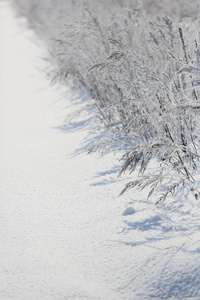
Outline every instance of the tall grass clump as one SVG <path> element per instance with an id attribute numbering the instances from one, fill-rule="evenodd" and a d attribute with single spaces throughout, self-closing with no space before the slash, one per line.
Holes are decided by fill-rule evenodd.
<path id="1" fill-rule="evenodd" d="M 180 2 L 186 7 L 184 11 L 179 11 L 173 5 L 173 1 L 168 1 L 169 16 L 165 16 L 165 0 L 158 3 L 154 1 L 148 6 L 148 0 L 145 4 L 124 5 L 119 1 L 109 1 L 105 10 L 105 3 L 97 7 L 91 2 L 85 1 L 82 10 L 76 9 L 72 1 L 67 7 L 77 11 L 78 16 L 65 20 L 64 11 L 66 1 L 56 0 L 59 9 L 54 10 L 54 21 L 57 25 L 48 41 L 54 62 L 57 67 L 57 77 L 63 79 L 69 75 L 88 87 L 93 95 L 94 104 L 102 133 L 102 138 L 97 144 L 90 148 L 88 152 L 109 150 L 123 153 L 120 175 L 125 172 L 138 172 L 137 178 L 126 185 L 121 194 L 131 188 L 138 187 L 142 189 L 146 187 L 150 190 L 148 197 L 153 195 L 157 197 L 156 203 L 165 200 L 168 195 L 173 194 L 186 185 L 198 200 L 199 194 L 196 179 L 199 173 L 200 113 L 200 20 L 198 16 L 194 15 L 198 2 L 193 0 L 189 5 L 186 1 Z M 38 16 L 38 12 L 47 9 L 40 6 L 40 10 L 30 10 L 28 14 Z M 41 23 L 41 16 L 40 23 L 50 26 L 46 16 Z M 25 1 L 18 0 L 21 4 Z"/>
<path id="2" fill-rule="evenodd" d="M 162 195 L 158 197 L 157 203 L 165 199 L 169 194 L 173 194 L 184 185 L 188 185 L 197 198 L 199 193 L 195 186 L 195 177 L 198 170 L 199 151 L 200 99 L 199 89 L 200 85 L 200 53 L 199 32 L 195 34 L 180 22 L 174 22 L 168 17 L 158 18 L 153 21 L 139 11 L 129 11 L 123 23 L 117 29 L 117 33 L 113 28 L 109 29 L 112 34 L 106 40 L 111 43 L 108 57 L 90 68 L 88 72 L 93 72 L 95 80 L 95 88 L 100 98 L 98 108 L 102 122 L 110 129 L 111 137 L 95 146 L 91 151 L 113 144 L 116 152 L 116 148 L 126 147 L 120 174 L 128 170 L 132 172 L 138 169 L 138 178 L 126 185 L 121 194 L 133 187 L 137 186 L 141 188 L 150 187 L 149 196 L 159 191 Z M 153 170 L 151 166 L 152 161 L 156 161 L 157 168 Z"/>

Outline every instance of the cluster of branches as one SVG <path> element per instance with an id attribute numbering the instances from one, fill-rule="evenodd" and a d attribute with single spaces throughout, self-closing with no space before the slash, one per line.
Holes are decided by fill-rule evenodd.
<path id="1" fill-rule="evenodd" d="M 138 169 L 138 178 L 127 184 L 121 193 L 136 186 L 141 188 L 150 187 L 149 197 L 160 192 L 157 202 L 164 201 L 169 194 L 174 194 L 181 186 L 186 185 L 194 192 L 196 199 L 200 195 L 195 186 L 195 179 L 199 170 L 200 116 L 200 18 L 192 16 L 193 20 L 181 20 L 177 15 L 172 17 L 160 16 L 155 17 L 146 13 L 142 6 L 128 7 L 120 7 L 120 1 L 116 1 L 109 4 L 112 9 L 105 11 L 103 6 L 97 9 L 96 14 L 91 13 L 91 7 L 83 9 L 76 19 L 64 22 L 63 9 L 53 15 L 59 16 L 55 33 L 51 30 L 52 36 L 50 40 L 52 55 L 57 66 L 57 74 L 60 79 L 64 78 L 70 74 L 89 88 L 95 100 L 96 112 L 101 123 L 102 129 L 106 129 L 105 134 L 100 142 L 92 147 L 88 152 L 109 149 L 116 151 L 124 150 L 123 161 L 120 174 L 126 171 L 132 172 Z M 64 1 L 57 0 L 58 8 L 62 8 Z M 38 15 L 42 8 L 35 5 L 34 8 Z M 155 160 L 157 167 L 152 170 L 152 164 Z M 33 8 L 28 13 L 34 18 Z M 52 27 L 47 20 L 42 23 Z M 70 8 L 74 7 L 72 0 Z M 17 0 L 22 4 L 24 0 Z"/>

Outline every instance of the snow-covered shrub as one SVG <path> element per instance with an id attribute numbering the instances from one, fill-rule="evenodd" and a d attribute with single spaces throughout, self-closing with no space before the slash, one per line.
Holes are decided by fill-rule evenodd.
<path id="1" fill-rule="evenodd" d="M 198 31 L 194 33 L 181 23 L 174 22 L 168 17 L 153 19 L 148 19 L 146 15 L 133 10 L 118 24 L 117 31 L 113 28 L 109 28 L 112 35 L 105 40 L 112 43 L 112 47 L 108 44 L 109 54 L 107 58 L 91 67 L 89 71 L 95 72 L 94 78 L 98 93 L 101 99 L 98 106 L 102 120 L 111 130 L 111 138 L 106 141 L 109 146 L 114 142 L 114 147 L 126 146 L 126 151 L 124 155 L 124 162 L 120 174 L 128 169 L 132 173 L 138 166 L 139 170 L 139 178 L 127 184 L 122 193 L 128 189 L 137 185 L 143 188 L 150 185 L 149 197 L 157 190 L 161 190 L 162 194 L 157 201 L 164 200 L 169 193 L 173 193 L 181 186 L 187 184 L 193 189 L 195 185 L 195 175 L 198 167 L 200 134 L 199 136 L 200 122 L 200 66 L 199 62 L 200 56 L 200 43 Z M 151 161 L 156 159 L 159 166 L 155 172 L 147 168 Z M 106 142 L 104 141 L 95 147 L 95 151 L 99 147 L 105 147 Z M 196 191 L 196 198 L 199 193 Z"/>
<path id="2" fill-rule="evenodd" d="M 57 67 L 57 77 L 62 79 L 71 74 L 90 89 L 95 100 L 96 111 L 105 135 L 101 141 L 88 151 L 111 149 L 115 151 L 124 151 L 122 168 L 120 174 L 128 170 L 132 172 L 137 169 L 139 171 L 137 179 L 127 184 L 122 193 L 128 189 L 137 186 L 142 188 L 149 186 L 149 196 L 158 192 L 162 192 L 157 202 L 164 200 L 169 194 L 174 192 L 183 185 L 188 185 L 198 198 L 198 192 L 195 185 L 195 177 L 199 169 L 198 162 L 199 158 L 200 128 L 200 46 L 199 19 L 195 14 L 198 2 L 194 0 L 188 4 L 188 1 L 181 1 L 180 13 L 173 1 L 154 1 L 144 1 L 144 5 L 139 4 L 123 5 L 122 1 L 77 1 L 51 0 L 47 2 L 32 0 L 16 0 L 17 5 L 24 10 L 29 19 L 31 24 L 46 41 L 49 47 L 54 63 Z M 155 160 L 157 167 L 153 170 L 151 166 Z M 178 18 L 179 15 L 188 18 L 186 20 Z M 164 16 L 166 12 L 172 16 Z"/>

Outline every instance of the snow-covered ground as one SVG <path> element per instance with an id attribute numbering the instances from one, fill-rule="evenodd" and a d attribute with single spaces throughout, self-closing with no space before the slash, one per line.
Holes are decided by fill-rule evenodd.
<path id="1" fill-rule="evenodd" d="M 146 202 L 144 193 L 127 192 L 122 198 L 117 196 L 128 179 L 124 177 L 117 180 L 118 160 L 110 154 L 100 157 L 96 154 L 88 156 L 85 144 L 91 124 L 80 120 L 64 127 L 65 116 L 81 105 L 81 94 L 70 87 L 49 86 L 49 81 L 38 67 L 41 63 L 40 57 L 45 56 L 45 51 L 33 32 L 27 29 L 25 21 L 16 18 L 9 2 L 1 1 L 0 6 L 0 220 L 0 300 L 62 300 L 67 299 L 112 300 L 179 299 L 200 299 L 200 203 L 190 196 L 180 197 L 179 201 L 171 199 L 157 207 L 152 202 Z"/>

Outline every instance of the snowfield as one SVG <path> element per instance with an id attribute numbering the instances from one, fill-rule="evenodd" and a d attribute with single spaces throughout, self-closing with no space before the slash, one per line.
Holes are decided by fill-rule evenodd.
<path id="1" fill-rule="evenodd" d="M 200 299 L 200 203 L 194 196 L 188 195 L 184 189 L 175 197 L 155 207 L 154 200 L 146 202 L 146 192 L 134 193 L 131 189 L 124 196 L 118 197 L 121 190 L 131 177 L 127 175 L 118 179 L 118 158 L 110 154 L 101 157 L 97 154 L 87 155 L 87 146 L 92 123 L 88 121 L 91 117 L 87 111 L 76 119 L 69 125 L 65 125 L 65 117 L 72 111 L 82 106 L 83 95 L 69 84 L 69 87 L 58 85 L 50 86 L 49 81 L 41 70 L 44 64 L 40 58 L 46 56 L 44 47 L 31 30 L 27 28 L 25 20 L 16 18 L 10 2 L 1 0 L 0 5 L 0 170 L 0 300 L 59 300 L 70 299 L 105 300 L 190 299 Z"/>

